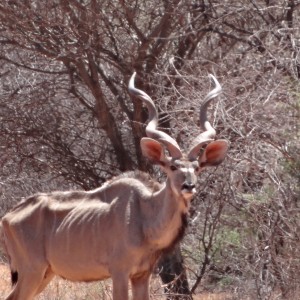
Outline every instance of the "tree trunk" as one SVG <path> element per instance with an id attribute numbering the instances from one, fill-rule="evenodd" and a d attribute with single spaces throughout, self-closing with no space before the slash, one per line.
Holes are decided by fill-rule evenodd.
<path id="1" fill-rule="evenodd" d="M 178 244 L 173 251 L 167 254 L 163 255 L 158 264 L 160 272 L 159 273 L 162 281 L 165 286 L 165 292 L 167 296 L 167 300 L 179 300 L 186 299 L 191 300 L 193 299 L 190 291 L 187 276 L 186 271 L 183 264 L 183 258 L 181 253 L 180 244 Z"/>

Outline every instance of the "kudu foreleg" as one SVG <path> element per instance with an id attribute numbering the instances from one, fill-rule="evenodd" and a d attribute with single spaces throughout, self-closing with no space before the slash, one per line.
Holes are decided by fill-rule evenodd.
<path id="1" fill-rule="evenodd" d="M 12 291 L 5 300 L 32 300 L 37 293 L 39 288 L 43 281 L 45 271 L 43 270 L 36 271 L 31 269 L 27 265 L 26 270 L 24 267 L 23 271 L 19 272 L 18 275 L 18 280 Z"/>
<path id="2" fill-rule="evenodd" d="M 141 276 L 132 278 L 131 279 L 132 288 L 133 300 L 139 300 L 143 299 L 144 300 L 148 300 L 150 299 L 149 292 L 149 288 L 150 276 L 151 274 L 147 272 Z"/>
<path id="3" fill-rule="evenodd" d="M 128 279 L 129 281 L 128 275 L 123 273 L 124 272 L 119 271 L 112 275 L 113 287 L 113 300 L 128 300 Z"/>

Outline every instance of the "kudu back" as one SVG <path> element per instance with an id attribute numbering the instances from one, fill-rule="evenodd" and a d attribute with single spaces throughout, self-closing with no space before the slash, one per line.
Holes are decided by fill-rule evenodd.
<path id="1" fill-rule="evenodd" d="M 146 128 L 147 137 L 141 139 L 142 154 L 154 164 L 158 164 L 166 174 L 166 181 L 161 186 L 157 183 L 152 184 L 147 174 L 135 174 L 129 173 L 113 179 L 97 189 L 87 192 L 81 191 L 59 192 L 35 195 L 21 202 L 2 218 L 2 239 L 11 269 L 13 287 L 11 293 L 7 296 L 6 300 L 29 300 L 42 291 L 55 275 L 73 281 L 92 281 L 113 278 L 113 300 L 128 300 L 128 284 L 131 280 L 133 300 L 149 300 L 149 282 L 152 269 L 160 255 L 175 244 L 183 234 L 190 202 L 196 191 L 197 176 L 204 167 L 220 165 L 226 154 L 229 144 L 224 140 L 214 140 L 216 132 L 207 119 L 206 111 L 210 101 L 222 91 L 217 79 L 210 75 L 216 86 L 206 97 L 200 109 L 200 124 L 204 131 L 194 139 L 188 152 L 184 154 L 175 140 L 165 133 L 157 129 L 158 121 L 158 114 L 152 99 L 144 92 L 134 87 L 135 72 L 129 82 L 129 93 L 142 100 L 149 112 L 149 119 Z"/>

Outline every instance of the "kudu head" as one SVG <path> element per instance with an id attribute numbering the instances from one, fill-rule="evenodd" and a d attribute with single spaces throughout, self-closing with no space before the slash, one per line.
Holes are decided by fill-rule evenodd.
<path id="1" fill-rule="evenodd" d="M 183 153 L 175 140 L 167 134 L 157 129 L 158 123 L 158 114 L 153 101 L 145 92 L 135 87 L 134 84 L 136 73 L 134 73 L 130 79 L 128 88 L 130 93 L 142 100 L 147 107 L 149 114 L 148 123 L 146 130 L 147 137 L 141 138 L 141 147 L 143 155 L 149 159 L 155 164 L 159 164 L 168 177 L 168 181 L 173 192 L 177 196 L 183 197 L 186 201 L 191 199 L 197 190 L 195 188 L 197 180 L 197 176 L 204 167 L 211 166 L 218 166 L 224 159 L 228 149 L 228 142 L 225 140 L 214 140 L 216 132 L 207 119 L 207 109 L 211 101 L 221 93 L 221 86 L 214 76 L 210 75 L 214 82 L 216 87 L 207 94 L 200 108 L 200 123 L 201 129 L 205 131 L 200 133 L 193 141 L 189 150 L 187 153 Z"/>

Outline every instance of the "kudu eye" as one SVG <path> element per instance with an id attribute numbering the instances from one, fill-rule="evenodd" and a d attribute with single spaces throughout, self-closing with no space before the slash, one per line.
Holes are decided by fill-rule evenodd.
<path id="1" fill-rule="evenodd" d="M 171 165 L 170 168 L 171 171 L 176 171 L 177 169 L 177 167 L 173 165 Z"/>

